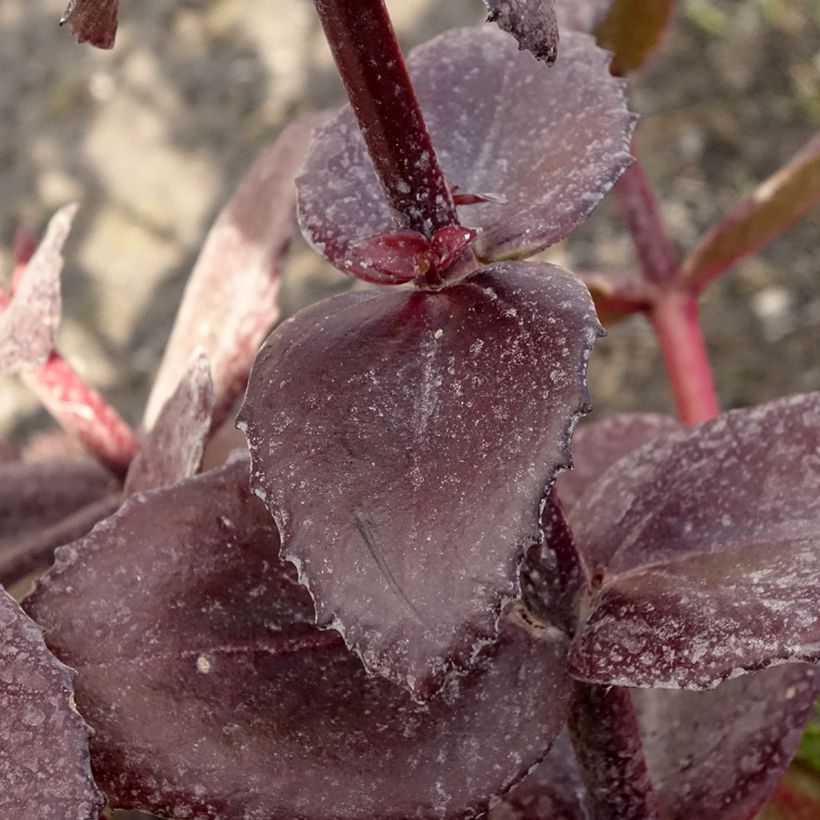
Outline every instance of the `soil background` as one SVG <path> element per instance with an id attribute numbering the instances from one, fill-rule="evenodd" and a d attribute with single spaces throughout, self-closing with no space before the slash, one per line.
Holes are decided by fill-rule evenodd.
<path id="1" fill-rule="evenodd" d="M 186 279 L 208 225 L 256 154 L 298 113 L 341 103 L 344 98 L 309 0 L 123 1 L 117 45 L 110 53 L 76 45 L 57 24 L 63 0 L 0 0 L 0 276 L 8 275 L 10 244 L 18 223 L 41 230 L 52 211 L 76 199 L 82 207 L 67 248 L 60 347 L 69 360 L 133 422 L 138 421 Z M 820 126 L 820 0 L 682 0 L 664 48 L 645 72 L 631 80 L 632 108 L 644 115 L 637 132 L 644 160 L 662 198 L 664 219 L 682 253 L 723 213 L 787 160 Z M 722 403 L 727 408 L 760 402 L 789 393 L 820 388 L 820 264 L 817 211 L 760 254 L 741 264 L 706 293 L 702 312 Z M 653 337 L 642 318 L 614 326 L 592 355 L 590 387 L 597 415 L 627 409 L 672 409 Z M 634 255 L 611 202 L 605 202 L 582 229 L 545 256 L 572 269 L 634 270 Z M 484 16 L 481 0 L 389 0 L 402 43 L 408 48 L 451 26 L 477 22 Z M 285 314 L 350 284 L 297 240 L 287 266 L 283 299 Z M 50 423 L 19 381 L 0 379 L 0 436 L 18 441 Z"/>

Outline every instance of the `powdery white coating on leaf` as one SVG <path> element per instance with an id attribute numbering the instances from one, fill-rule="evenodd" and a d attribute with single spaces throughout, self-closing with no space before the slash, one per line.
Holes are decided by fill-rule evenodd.
<path id="1" fill-rule="evenodd" d="M 275 143 L 261 154 L 211 228 L 189 279 L 170 339 L 147 405 L 144 419 L 146 428 L 152 428 L 163 405 L 174 390 L 186 368 L 193 350 L 198 346 L 204 349 L 210 361 L 215 395 L 214 425 L 218 425 L 227 415 L 244 389 L 248 373 L 257 349 L 278 318 L 277 294 L 280 286 L 281 264 L 293 234 L 295 199 L 294 176 L 302 162 L 313 129 L 323 118 L 319 115 L 309 115 L 298 120 L 285 129 Z"/>
<path id="2" fill-rule="evenodd" d="M 24 613 L 9 595 L 0 586 L 0 816 L 8 819 L 45 818 L 56 820 L 95 820 L 104 804 L 92 778 L 88 747 L 89 729 L 72 705 L 71 697 L 75 674 L 50 654 L 43 641 L 40 629 Z"/>
<path id="3" fill-rule="evenodd" d="M 61 26 L 67 22 L 78 43 L 88 42 L 98 48 L 109 49 L 113 47 L 116 35 L 118 20 L 118 10 L 119 0 L 69 0 L 69 3 L 60 21 Z"/>
<path id="4" fill-rule="evenodd" d="M 539 502 L 557 467 L 569 463 L 568 437 L 578 415 L 588 409 L 585 375 L 590 348 L 600 329 L 587 291 L 571 274 L 549 265 L 510 263 L 486 268 L 470 280 L 440 292 L 372 291 L 341 294 L 304 310 L 271 335 L 257 357 L 239 420 L 249 440 L 252 464 L 251 484 L 278 521 L 285 557 L 296 563 L 316 602 L 318 623 L 337 625 L 368 668 L 403 685 L 422 698 L 440 686 L 451 666 L 470 666 L 480 644 L 495 635 L 495 621 L 505 601 L 518 596 L 518 567 L 528 547 L 540 541 Z"/>
<path id="5" fill-rule="evenodd" d="M 214 404 L 214 396 L 207 354 L 198 347 L 192 355 L 187 368 L 174 392 L 162 408 L 154 426 L 144 439 L 138 452 L 129 468 L 125 484 L 125 493 L 130 494 L 168 486 L 195 474 L 202 459 L 205 440 L 210 429 Z"/>
<path id="6" fill-rule="evenodd" d="M 656 793 L 669 820 L 744 820 L 753 817 L 771 795 L 794 755 L 820 690 L 820 668 L 803 664 L 788 664 L 728 681 L 709 693 L 660 690 L 634 690 L 633 695 L 642 735 L 646 758 Z"/>
<path id="7" fill-rule="evenodd" d="M 503 30 L 513 35 L 519 43 L 519 48 L 528 50 L 537 58 L 551 64 L 555 62 L 558 51 L 559 32 L 553 0 L 484 0 L 489 12 L 488 20 L 495 23 Z"/>
<path id="8" fill-rule="evenodd" d="M 487 815 L 488 820 L 593 820 L 588 798 L 568 732 L 563 732 L 544 761 L 537 766 L 495 807 Z"/>
<path id="9" fill-rule="evenodd" d="M 546 754 L 566 718 L 570 686 L 565 670 L 566 641 L 516 606 L 502 621 L 501 637 L 484 666 L 448 684 L 438 698 L 421 706 L 389 681 L 367 675 L 336 633 L 313 626 L 313 605 L 290 565 L 277 559 L 278 535 L 267 509 L 247 491 L 247 459 L 165 489 L 132 497 L 119 512 L 82 541 L 58 551 L 56 564 L 26 603 L 46 629 L 46 639 L 59 656 L 79 669 L 77 703 L 97 732 L 91 744 L 95 771 L 113 806 L 147 809 L 163 816 L 255 820 L 301 820 L 474 817 Z"/>
<path id="10" fill-rule="evenodd" d="M 569 33 L 562 38 L 561 57 L 549 70 L 529 53 L 518 51 L 514 40 L 493 26 L 453 30 L 412 51 L 407 62 L 441 166 L 450 185 L 467 194 L 489 190 L 506 200 L 459 207 L 462 225 L 482 231 L 474 247 L 481 261 L 525 257 L 555 243 L 581 224 L 630 163 L 629 144 L 634 119 L 626 109 L 623 83 L 608 74 L 609 58 L 587 34 Z M 306 239 L 335 266 L 349 275 L 369 276 L 356 247 L 367 239 L 393 230 L 390 214 L 350 108 L 345 108 L 316 134 L 298 182 L 300 224 Z"/>
<path id="11" fill-rule="evenodd" d="M 625 413 L 613 415 L 591 423 L 581 424 L 574 433 L 572 443 L 572 468 L 558 476 L 556 487 L 565 509 L 570 510 L 586 490 L 618 460 L 649 441 L 662 435 L 681 429 L 680 423 L 671 416 L 653 413 Z"/>
<path id="12" fill-rule="evenodd" d="M 27 265 L 21 282 L 8 305 L 0 311 L 0 373 L 10 373 L 36 368 L 43 364 L 54 349 L 62 305 L 60 279 L 63 263 L 62 249 L 69 232 L 77 208 L 74 204 L 58 210 L 49 223 L 45 236 Z"/>
<path id="13" fill-rule="evenodd" d="M 820 659 L 820 392 L 773 402 L 758 408 L 728 412 L 712 421 L 657 439 L 614 465 L 581 499 L 569 516 L 580 550 L 601 577 L 601 587 L 589 603 L 589 613 L 571 654 L 574 672 L 585 680 L 623 685 L 709 688 L 743 672 L 785 662 Z"/>

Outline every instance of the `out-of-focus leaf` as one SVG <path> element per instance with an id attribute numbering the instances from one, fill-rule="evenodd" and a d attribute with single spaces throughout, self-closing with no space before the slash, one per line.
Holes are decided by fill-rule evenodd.
<path id="1" fill-rule="evenodd" d="M 596 26 L 595 33 L 598 44 L 614 54 L 611 68 L 613 75 L 622 76 L 641 67 L 660 45 L 670 22 L 676 5 L 676 0 L 613 0 L 609 10 Z"/>
<path id="2" fill-rule="evenodd" d="M 168 488 L 132 497 L 120 511 L 81 542 L 58 551 L 57 562 L 26 604 L 46 629 L 46 639 L 60 658 L 79 668 L 77 702 L 96 732 L 91 744 L 95 774 L 114 806 L 145 808 L 163 816 L 234 817 L 262 820 L 394 817 L 473 817 L 546 754 L 566 715 L 570 687 L 564 671 L 565 640 L 517 607 L 502 619 L 501 636 L 486 662 L 466 676 L 450 681 L 439 698 L 421 706 L 390 682 L 368 675 L 335 632 L 314 628 L 312 600 L 288 563 L 277 560 L 277 531 L 265 507 L 247 491 L 248 461 L 239 461 Z"/>
<path id="3" fill-rule="evenodd" d="M 555 0 L 555 8 L 560 30 L 569 29 L 588 33 L 592 33 L 604 17 L 609 9 L 613 4 L 613 0 Z"/>
<path id="4" fill-rule="evenodd" d="M 820 815 L 820 780 L 814 772 L 797 765 L 790 768 L 780 782 L 769 801 L 757 816 L 755 820 L 816 820 Z"/>
<path id="5" fill-rule="evenodd" d="M 820 689 L 820 668 L 804 664 L 788 664 L 733 679 L 708 692 L 690 692 L 653 689 L 633 691 L 647 762 L 656 792 L 668 820 L 749 820 L 773 792 L 793 756 Z"/>
<path id="6" fill-rule="evenodd" d="M 322 119 L 320 115 L 310 115 L 297 120 L 282 133 L 276 142 L 259 157 L 211 229 L 188 282 L 169 342 L 147 405 L 144 419 L 146 428 L 152 428 L 162 406 L 174 390 L 186 368 L 193 350 L 198 346 L 204 349 L 210 362 L 215 394 L 214 427 L 224 420 L 244 388 L 256 350 L 279 316 L 276 298 L 280 285 L 281 263 L 290 243 L 295 224 L 295 198 L 294 177 L 303 159 L 313 129 Z"/>
<path id="7" fill-rule="evenodd" d="M 442 167 L 449 183 L 465 195 L 490 190 L 503 198 L 459 207 L 461 224 L 481 232 L 473 247 L 481 261 L 526 257 L 558 241 L 583 221 L 630 163 L 629 140 L 634 120 L 625 107 L 623 83 L 608 74 L 609 55 L 596 47 L 588 35 L 570 32 L 562 39 L 561 58 L 549 71 L 526 52 L 519 52 L 513 40 L 493 26 L 449 31 L 411 53 L 408 65 Z M 394 231 L 391 217 L 351 110 L 347 107 L 318 131 L 298 180 L 300 225 L 308 241 L 334 265 L 351 276 L 373 278 L 357 247 L 373 237 Z"/>
<path id="8" fill-rule="evenodd" d="M 140 450 L 130 465 L 125 484 L 125 493 L 130 494 L 167 486 L 194 475 L 202 459 L 205 440 L 210 429 L 214 402 L 213 388 L 207 356 L 199 347 L 193 354 L 175 391 L 162 408 L 152 429 L 143 440 Z"/>
<path id="9" fill-rule="evenodd" d="M 813 769 L 818 774 L 820 774 L 820 703 L 818 703 L 817 709 L 813 718 L 807 726 L 798 751 L 798 760 L 807 766 Z"/>
<path id="10" fill-rule="evenodd" d="M 570 510 L 587 489 L 591 486 L 617 461 L 653 439 L 682 429 L 680 423 L 671 416 L 653 413 L 624 413 L 610 416 L 594 422 L 579 425 L 572 438 L 572 469 L 559 474 L 556 486 L 561 501 L 566 509 Z"/>
<path id="11" fill-rule="evenodd" d="M 592 820 L 593 816 L 589 807 L 588 795 L 582 781 L 574 751 L 568 734 L 564 732 L 552 748 L 546 759 L 521 781 L 488 815 L 488 820 Z"/>
<path id="12" fill-rule="evenodd" d="M 647 310 L 651 304 L 646 283 L 636 277 L 596 272 L 575 272 L 590 291 L 600 320 L 605 326 L 609 326 L 637 312 Z"/>
<path id="13" fill-rule="evenodd" d="M 587 291 L 571 274 L 545 264 L 508 263 L 487 268 L 466 282 L 436 293 L 374 290 L 343 294 L 306 309 L 271 335 L 255 362 L 239 421 L 251 444 L 252 484 L 276 518 L 283 540 L 283 555 L 296 563 L 316 602 L 319 623 L 337 626 L 368 667 L 425 697 L 437 688 L 452 665 L 469 666 L 481 644 L 494 636 L 497 617 L 505 601 L 518 596 L 518 566 L 528 548 L 540 541 L 538 506 L 557 466 L 568 464 L 569 432 L 576 416 L 587 409 L 586 360 L 599 328 Z"/>
<path id="14" fill-rule="evenodd" d="M 820 392 L 792 397 L 748 410 L 732 411 L 706 423 L 659 438 L 617 463 L 583 496 L 570 513 L 570 524 L 583 555 L 601 581 L 571 654 L 572 669 L 583 679 L 603 684 L 709 688 L 740 672 L 785 662 L 820 659 L 820 403 Z"/>
<path id="15" fill-rule="evenodd" d="M 520 49 L 529 51 L 538 59 L 550 64 L 554 63 L 558 52 L 559 36 L 554 0 L 484 0 L 489 12 L 488 21 L 494 22 L 503 30 L 513 35 L 518 42 Z"/>
<path id="16" fill-rule="evenodd" d="M 64 522 L 91 505 L 95 505 L 118 490 L 118 484 L 110 473 L 93 461 L 86 459 L 63 459 L 32 463 L 16 462 L 0 465 L 0 583 L 9 585 L 47 558 L 55 546 L 85 534 L 105 512 L 89 521 L 85 518 L 75 520 L 70 527 Z"/>
<path id="17" fill-rule="evenodd" d="M 50 220 L 45 236 L 27 265 L 21 282 L 5 309 L 0 310 L 0 372 L 9 373 L 34 368 L 44 364 L 54 348 L 62 306 L 60 280 L 63 264 L 62 249 L 69 232 L 76 209 L 76 205 L 69 205 L 59 210 Z"/>
<path id="18" fill-rule="evenodd" d="M 699 291 L 741 259 L 755 252 L 777 237 L 820 202 L 820 134 L 817 134 L 788 164 L 759 186 L 753 195 L 741 204 L 710 231 L 696 249 L 683 263 L 680 274 L 682 282 L 690 289 Z"/>
<path id="19" fill-rule="evenodd" d="M 20 452 L 18 447 L 12 443 L 0 440 L 0 465 L 20 460 Z"/>
<path id="20" fill-rule="evenodd" d="M 69 0 L 69 3 L 60 21 L 61 26 L 67 22 L 78 43 L 88 42 L 98 48 L 109 49 L 113 47 L 115 40 L 118 22 L 118 10 L 119 0 Z"/>
<path id="21" fill-rule="evenodd" d="M 25 614 L 8 594 L 0 586 L 0 815 L 4 818 L 75 818 L 79 820 L 96 820 L 104 803 L 91 775 L 88 743 L 89 729 L 73 707 L 72 696 L 74 673 L 50 654 L 43 641 L 40 629 Z"/>

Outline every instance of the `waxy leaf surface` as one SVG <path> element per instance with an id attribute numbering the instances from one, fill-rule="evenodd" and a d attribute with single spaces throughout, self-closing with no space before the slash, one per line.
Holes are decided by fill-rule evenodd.
<path id="1" fill-rule="evenodd" d="M 755 252 L 782 233 L 796 221 L 820 203 L 820 134 L 817 134 L 788 164 L 759 186 L 753 195 L 741 204 L 708 233 L 701 243 L 682 265 L 680 277 L 688 287 L 698 291 L 741 259 Z"/>
<path id="2" fill-rule="evenodd" d="M 125 493 L 130 494 L 168 486 L 195 474 L 201 462 L 206 438 L 210 430 L 214 403 L 213 388 L 207 356 L 199 347 L 194 353 L 175 391 L 164 405 L 153 427 L 143 440 L 139 451 L 130 465 L 125 484 Z"/>
<path id="3" fill-rule="evenodd" d="M 0 305 L 0 374 L 36 368 L 46 362 L 54 347 L 62 307 L 60 277 L 63 265 L 62 249 L 70 229 L 76 206 L 70 205 L 59 210 L 51 219 L 44 238 L 26 266 L 19 285 L 5 308 Z"/>
<path id="4" fill-rule="evenodd" d="M 249 439 L 253 487 L 266 502 L 281 530 L 284 556 L 294 561 L 314 596 L 319 623 L 337 626 L 368 667 L 425 697 L 440 684 L 451 665 L 469 666 L 479 645 L 494 636 L 497 617 L 505 601 L 518 596 L 518 568 L 527 549 L 540 541 L 539 504 L 557 466 L 568 464 L 569 433 L 575 418 L 587 408 L 585 365 L 599 327 L 586 289 L 571 275 L 550 265 L 511 263 L 488 268 L 466 282 L 436 293 L 383 290 L 342 294 L 304 310 L 271 335 L 256 360 L 239 420 Z"/>
<path id="5" fill-rule="evenodd" d="M 264 505 L 248 493 L 248 461 L 239 461 L 168 488 L 137 496 L 81 542 L 59 550 L 56 564 L 26 603 L 46 629 L 46 639 L 59 657 L 79 668 L 77 702 L 96 732 L 91 744 L 95 774 L 114 806 L 145 808 L 161 815 L 279 820 L 340 818 L 473 817 L 545 755 L 565 720 L 570 687 L 564 671 L 565 640 L 517 606 L 502 619 L 501 636 L 484 665 L 449 683 L 439 697 L 422 706 L 389 681 L 368 675 L 335 632 L 316 629 L 312 601 L 290 565 L 277 559 L 277 531 Z"/>
<path id="6" fill-rule="evenodd" d="M 592 820 L 593 816 L 589 804 L 589 800 L 568 733 L 564 732 L 556 742 L 543 762 L 524 778 L 488 815 L 488 820 Z"/>
<path id="7" fill-rule="evenodd" d="M 109 49 L 113 47 L 117 29 L 119 0 L 69 0 L 69 3 L 60 21 L 61 26 L 67 22 L 78 43 L 88 42 L 98 48 Z"/>
<path id="8" fill-rule="evenodd" d="M 561 57 L 549 70 L 529 53 L 518 51 L 514 40 L 493 26 L 453 30 L 412 51 L 408 65 L 440 163 L 450 184 L 465 195 L 490 192 L 494 200 L 459 207 L 462 226 L 482 232 L 472 247 L 482 262 L 528 256 L 558 241 L 582 223 L 630 163 L 629 140 L 634 121 L 626 108 L 622 82 L 608 75 L 609 54 L 597 48 L 589 35 L 571 32 L 562 38 Z M 308 241 L 342 272 L 367 279 L 374 277 L 358 247 L 376 235 L 393 232 L 391 217 L 351 110 L 346 107 L 316 134 L 298 182 L 300 226 Z"/>
<path id="9" fill-rule="evenodd" d="M 587 489 L 591 486 L 617 461 L 653 439 L 681 429 L 680 423 L 671 416 L 654 413 L 623 413 L 610 416 L 594 422 L 580 424 L 573 435 L 572 446 L 573 468 L 558 475 L 556 486 L 561 501 L 567 510 L 571 509 Z"/>
<path id="10" fill-rule="evenodd" d="M 513 35 L 518 42 L 520 49 L 529 51 L 538 59 L 550 64 L 554 63 L 558 52 L 559 35 L 554 0 L 484 0 L 489 12 L 488 20 L 495 23 L 503 30 Z"/>
<path id="11" fill-rule="evenodd" d="M 570 513 L 570 525 L 586 561 L 601 581 L 573 650 L 572 669 L 583 679 L 605 684 L 699 688 L 712 688 L 729 676 L 783 662 L 820 659 L 820 433 L 820 392 L 773 402 L 758 408 L 728 412 L 712 421 L 659 438 L 614 465 L 582 498 Z"/>
<path id="12" fill-rule="evenodd" d="M 277 297 L 280 285 L 281 267 L 295 227 L 295 196 L 294 177 L 303 159 L 313 129 L 321 120 L 320 116 L 312 115 L 296 120 L 256 161 L 212 227 L 189 279 L 167 348 L 146 408 L 145 426 L 152 427 L 162 406 L 174 390 L 186 369 L 190 357 L 197 345 L 204 349 L 210 361 L 215 397 L 214 426 L 225 418 L 244 389 L 248 373 L 257 349 L 279 316 Z"/>
<path id="13" fill-rule="evenodd" d="M 690 692 L 653 689 L 633 691 L 648 766 L 655 790 L 668 820 L 746 820 L 752 818 L 774 790 L 793 757 L 820 690 L 820 668 L 804 664 L 788 664 L 746 675 L 726 682 L 710 692 Z"/>
<path id="14" fill-rule="evenodd" d="M 96 820 L 104 803 L 91 775 L 88 743 L 89 729 L 71 703 L 74 672 L 58 661 L 46 648 L 39 627 L 29 619 L 12 598 L 0 586 L 0 815 L 4 818 L 53 818 L 57 820 Z"/>

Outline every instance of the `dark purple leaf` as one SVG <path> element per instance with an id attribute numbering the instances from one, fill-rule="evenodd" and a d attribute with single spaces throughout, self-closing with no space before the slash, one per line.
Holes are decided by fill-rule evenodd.
<path id="1" fill-rule="evenodd" d="M 587 409 L 586 360 L 599 328 L 586 290 L 572 275 L 550 265 L 511 263 L 489 267 L 467 282 L 436 293 L 374 290 L 343 294 L 306 309 L 271 335 L 256 360 L 239 423 L 248 435 L 252 461 L 252 484 L 280 525 L 284 556 L 296 563 L 317 604 L 318 623 L 337 626 L 368 667 L 425 697 L 437 688 L 452 665 L 469 666 L 480 646 L 495 634 L 495 621 L 505 601 L 519 596 L 518 567 L 527 549 L 540 540 L 539 504 L 557 466 L 568 464 L 568 439 L 574 419 Z"/>
<path id="2" fill-rule="evenodd" d="M 615 686 L 608 687 L 576 683 L 572 701 L 569 729 L 583 781 L 586 785 L 593 816 L 598 820 L 659 820 L 663 817 L 647 768 L 637 719 L 628 689 Z"/>
<path id="3" fill-rule="evenodd" d="M 569 29 L 588 33 L 592 33 L 613 4 L 613 0 L 555 0 L 555 9 L 560 29 Z"/>
<path id="4" fill-rule="evenodd" d="M 188 367 L 175 391 L 162 408 L 153 427 L 144 439 L 138 453 L 130 465 L 125 484 L 125 493 L 130 494 L 168 486 L 195 474 L 202 459 L 205 440 L 210 429 L 214 402 L 213 388 L 207 356 L 201 348 L 197 348 L 191 358 Z"/>
<path id="5" fill-rule="evenodd" d="M 549 71 L 529 54 L 518 51 L 513 40 L 494 27 L 453 30 L 412 51 L 408 64 L 440 162 L 450 185 L 463 192 L 492 191 L 504 200 L 459 207 L 460 223 L 481 232 L 473 247 L 482 262 L 530 255 L 562 239 L 584 220 L 632 160 L 628 152 L 633 120 L 625 107 L 623 84 L 608 74 L 608 55 L 595 46 L 590 36 L 571 32 L 562 41 L 561 59 Z M 346 108 L 318 131 L 298 180 L 300 225 L 308 241 L 341 271 L 367 280 L 373 276 L 358 246 L 372 237 L 394 231 L 391 217 L 350 108 Z"/>
<path id="6" fill-rule="evenodd" d="M 570 686 L 564 671 L 565 640 L 517 606 L 502 619 L 501 636 L 484 665 L 448 683 L 440 697 L 421 706 L 389 681 L 368 676 L 334 631 L 314 628 L 312 601 L 290 565 L 276 559 L 277 533 L 268 511 L 247 492 L 247 461 L 238 462 L 156 492 L 136 496 L 80 543 L 59 550 L 55 567 L 42 581 L 26 605 L 46 628 L 46 639 L 60 657 L 80 670 L 76 700 L 96 732 L 91 745 L 95 773 L 114 806 L 145 808 L 162 815 L 284 820 L 338 817 L 473 817 L 545 754 L 565 720 Z"/>
<path id="7" fill-rule="evenodd" d="M 493 809 L 488 814 L 488 820 L 592 820 L 593 816 L 588 805 L 588 797 L 568 734 L 564 732 L 555 743 L 547 757 Z"/>
<path id="8" fill-rule="evenodd" d="M 118 490 L 118 484 L 110 473 L 95 462 L 87 459 L 62 459 L 35 463 L 13 462 L 0 465 L 0 584 L 10 585 L 49 557 L 54 547 L 85 534 L 97 520 L 112 511 L 109 505 L 96 516 L 90 511 Z"/>
<path id="9" fill-rule="evenodd" d="M 653 439 L 681 429 L 681 425 L 673 417 L 654 413 L 624 413 L 610 416 L 594 422 L 579 425 L 573 436 L 572 445 L 573 468 L 559 475 L 556 485 L 561 501 L 566 509 L 570 510 L 587 489 L 617 461 Z"/>
<path id="10" fill-rule="evenodd" d="M 820 392 L 781 400 L 754 409 L 729 412 L 712 421 L 659 438 L 617 463 L 588 491 L 570 513 L 570 524 L 583 554 L 601 581 L 573 650 L 572 663 L 576 675 L 593 682 L 624 685 L 710 688 L 733 675 L 779 663 L 820 658 L 820 421 Z"/>
<path id="11" fill-rule="evenodd" d="M 773 791 L 793 757 L 820 690 L 820 668 L 803 664 L 789 664 L 729 680 L 709 693 L 662 690 L 634 690 L 633 695 L 641 728 L 647 762 L 656 792 L 668 820 L 746 820 L 753 817 Z"/>
<path id="12" fill-rule="evenodd" d="M 75 673 L 55 659 L 46 648 L 39 628 L 24 613 L 9 595 L 0 586 L 0 816 L 13 820 L 32 818 L 75 818 L 79 820 L 95 820 L 104 804 L 91 776 L 88 745 L 89 729 L 73 706 L 72 694 Z"/>
<path id="13" fill-rule="evenodd" d="M 284 131 L 276 142 L 259 157 L 212 227 L 189 279 L 170 339 L 146 408 L 145 427 L 152 428 L 163 405 L 179 383 L 194 349 L 199 346 L 204 349 L 210 362 L 215 394 L 214 425 L 218 425 L 227 415 L 243 391 L 254 355 L 262 341 L 279 316 L 277 302 L 282 260 L 289 246 L 295 224 L 294 211 L 295 195 L 294 176 L 303 159 L 312 129 L 322 120 L 318 114 L 298 119 Z"/>
<path id="14" fill-rule="evenodd" d="M 5 309 L 0 309 L 0 374 L 36 368 L 45 363 L 54 348 L 62 306 L 60 280 L 63 264 L 62 249 L 69 232 L 76 209 L 74 204 L 59 210 L 50 220 L 45 236 L 26 267 L 22 280 Z"/>
<path id="15" fill-rule="evenodd" d="M 88 42 L 98 48 L 109 49 L 113 47 L 117 29 L 119 0 L 69 0 L 69 3 L 60 21 L 61 26 L 67 22 L 78 43 Z"/>
<path id="16" fill-rule="evenodd" d="M 559 32 L 553 0 L 484 0 L 489 12 L 488 21 L 494 22 L 503 30 L 512 34 L 518 42 L 520 49 L 529 51 L 538 59 L 551 64 L 555 62 L 558 51 Z"/>

